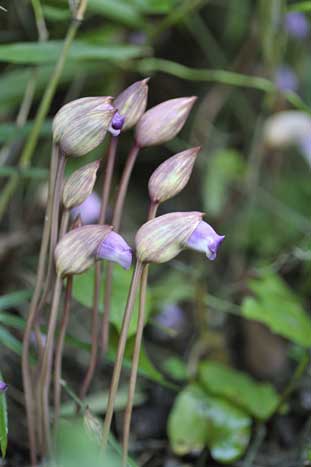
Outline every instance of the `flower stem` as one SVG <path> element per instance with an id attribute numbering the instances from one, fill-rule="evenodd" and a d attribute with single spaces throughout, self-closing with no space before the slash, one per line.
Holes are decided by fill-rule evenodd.
<path id="1" fill-rule="evenodd" d="M 60 410 L 61 396 L 61 388 L 62 366 L 62 357 L 65 337 L 69 321 L 70 313 L 70 308 L 72 293 L 72 289 L 73 277 L 69 276 L 67 279 L 64 302 L 64 309 L 60 329 L 56 351 L 55 358 L 54 383 L 54 425 L 55 429 L 57 429 Z"/>
<path id="2" fill-rule="evenodd" d="M 129 153 L 120 183 L 119 189 L 113 214 L 112 224 L 116 232 L 119 231 L 124 204 L 127 192 L 130 178 L 132 172 L 140 149 L 135 141 Z M 109 324 L 111 304 L 112 283 L 113 269 L 113 263 L 109 263 L 107 269 L 104 297 L 104 311 L 101 334 L 101 342 L 103 353 L 106 353 L 109 343 Z"/>
<path id="3" fill-rule="evenodd" d="M 128 451 L 130 428 L 134 397 L 138 371 L 140 351 L 141 347 L 145 316 L 145 309 L 147 286 L 148 281 L 149 265 L 144 265 L 140 281 L 140 291 L 139 308 L 138 321 L 135 340 L 132 363 L 129 386 L 127 404 L 125 414 L 123 430 L 123 466 L 127 466 Z M 151 201 L 150 203 L 148 215 L 148 220 L 154 219 L 158 209 L 159 203 Z"/>
<path id="4" fill-rule="evenodd" d="M 122 326 L 118 346 L 115 364 L 110 389 L 108 402 L 104 424 L 102 439 L 102 447 L 105 449 L 108 440 L 114 407 L 115 400 L 119 383 L 124 355 L 129 327 L 135 302 L 136 294 L 142 271 L 143 267 L 142 262 L 137 261 L 131 284 L 129 291 L 127 302 L 123 318 Z"/>
<path id="5" fill-rule="evenodd" d="M 127 404 L 125 414 L 123 434 L 123 449 L 122 466 L 127 467 L 128 450 L 131 418 L 136 385 L 140 352 L 141 347 L 144 324 L 146 295 L 149 265 L 144 265 L 141 277 L 140 286 L 140 290 L 139 311 L 133 356 L 129 386 Z"/>
<path id="6" fill-rule="evenodd" d="M 82 385 L 80 392 L 80 399 L 83 400 L 87 393 L 91 383 L 94 373 L 96 366 L 97 357 L 98 349 L 98 312 L 99 296 L 101 279 L 100 270 L 100 262 L 96 260 L 95 265 L 94 293 L 93 297 L 92 318 L 91 345 L 91 354 L 88 369 L 84 379 Z"/>
<path id="7" fill-rule="evenodd" d="M 33 400 L 33 392 L 31 378 L 31 373 L 29 361 L 30 339 L 33 326 L 37 316 L 37 307 L 45 274 L 46 258 L 49 244 L 51 223 L 52 221 L 51 217 L 53 196 L 54 186 L 58 160 L 57 153 L 58 149 L 54 145 L 50 163 L 49 191 L 48 198 L 48 203 L 45 216 L 44 226 L 39 256 L 39 261 L 37 271 L 37 277 L 34 291 L 28 313 L 26 325 L 23 338 L 22 365 L 23 381 L 25 400 L 29 441 L 31 462 L 32 466 L 36 464 L 37 451 L 37 447 L 35 431 L 35 414 Z"/>
<path id="8" fill-rule="evenodd" d="M 51 453 L 51 443 L 49 419 L 49 391 L 51 376 L 52 359 L 53 353 L 55 332 L 62 286 L 62 280 L 59 274 L 56 279 L 54 290 L 48 327 L 47 339 L 44 353 L 39 381 L 41 403 L 42 417 L 43 441 L 43 450 L 47 449 Z"/>
<path id="9" fill-rule="evenodd" d="M 99 224 L 102 225 L 106 222 L 108 202 L 111 189 L 112 178 L 115 164 L 117 147 L 118 145 L 118 137 L 112 136 L 111 138 L 107 156 L 105 173 L 103 183 L 101 201 L 101 207 L 99 219 Z"/>

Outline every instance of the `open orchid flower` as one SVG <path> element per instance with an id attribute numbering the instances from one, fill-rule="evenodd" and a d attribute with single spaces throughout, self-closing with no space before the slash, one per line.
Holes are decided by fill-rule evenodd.
<path id="1" fill-rule="evenodd" d="M 120 264 L 123 268 L 128 270 L 131 266 L 132 260 L 132 251 L 130 247 L 120 235 L 113 231 L 111 231 L 101 243 L 98 247 L 96 255 L 96 259 L 105 259 Z"/>
<path id="2" fill-rule="evenodd" d="M 217 255 L 218 248 L 223 241 L 225 236 L 218 235 L 212 227 L 205 221 L 201 221 L 196 228 L 190 237 L 187 242 L 187 246 L 192 249 L 197 251 L 204 252 L 209 260 L 215 260 Z"/>

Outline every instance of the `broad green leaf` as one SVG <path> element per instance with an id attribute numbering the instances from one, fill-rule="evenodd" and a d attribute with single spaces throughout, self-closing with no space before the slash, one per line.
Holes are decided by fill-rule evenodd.
<path id="1" fill-rule="evenodd" d="M 8 416 L 7 409 L 6 394 L 2 392 L 1 394 L 0 392 L 0 444 L 2 456 L 4 459 L 6 455 L 7 446 L 8 442 Z M 3 380 L 2 374 L 0 372 L 0 379 Z"/>
<path id="2" fill-rule="evenodd" d="M 172 448 L 175 453 L 179 455 L 184 455 L 202 450 L 206 446 L 210 449 L 212 457 L 220 462 L 231 462 L 241 457 L 245 451 L 250 439 L 251 429 L 251 419 L 243 410 L 239 409 L 227 401 L 220 398 L 209 395 L 198 385 L 192 384 L 181 391 L 177 397 L 168 421 L 168 432 Z"/>
<path id="3" fill-rule="evenodd" d="M 63 46 L 63 41 L 59 40 L 44 42 L 24 42 L 5 45 L 0 45 L 0 61 L 4 62 L 20 64 L 44 64 L 55 63 L 59 56 Z M 130 45 L 111 45 L 107 47 L 91 44 L 81 41 L 75 41 L 68 53 L 68 60 L 107 60 L 117 62 L 134 58 L 144 55 L 150 51 L 140 46 Z"/>
<path id="4" fill-rule="evenodd" d="M 267 383 L 258 383 L 246 374 L 217 362 L 211 361 L 206 361 L 200 365 L 199 374 L 200 380 L 206 389 L 213 394 L 224 397 L 244 409 L 256 418 L 265 420 L 272 415 L 279 403 L 279 397 L 273 386 Z"/>
<path id="5" fill-rule="evenodd" d="M 274 332 L 290 340 L 295 343 L 305 347 L 310 348 L 311 344 L 311 320 L 299 300 L 282 279 L 277 274 L 269 273 L 257 279 L 249 281 L 249 286 L 256 297 L 246 297 L 242 304 L 242 315 L 247 318 L 258 321 L 264 324 Z"/>
<path id="6" fill-rule="evenodd" d="M 14 123 L 0 123 L 0 143 L 6 142 L 27 136 L 30 132 L 33 126 L 33 121 L 28 121 L 23 127 L 19 127 Z M 46 120 L 42 126 L 40 132 L 40 136 L 50 136 L 51 134 L 52 124 L 51 120 Z"/>
<path id="7" fill-rule="evenodd" d="M 163 370 L 168 373 L 171 377 L 177 381 L 183 381 L 187 379 L 188 375 L 187 368 L 185 363 L 182 359 L 173 356 L 168 358 L 164 359 L 163 366 Z"/>
<path id="8" fill-rule="evenodd" d="M 145 14 L 165 14 L 171 12 L 173 8 L 177 7 L 183 2 L 180 0 L 132 0 L 132 3 L 137 6 L 138 9 Z"/>
<path id="9" fill-rule="evenodd" d="M 126 271 L 116 264 L 113 270 L 113 282 L 111 306 L 111 313 L 110 320 L 119 332 L 122 325 L 123 315 L 127 299 L 129 289 L 131 281 L 132 271 Z M 94 268 L 91 268 L 83 274 L 76 276 L 73 282 L 73 297 L 82 304 L 89 308 L 92 308 L 94 278 L 95 272 Z M 129 329 L 129 336 L 134 335 L 136 331 L 138 311 L 138 296 Z M 100 311 L 103 311 L 103 304 L 104 286 L 105 282 L 103 277 L 102 285 L 100 295 Z M 146 308 L 146 320 L 150 311 L 150 301 L 147 293 Z"/>

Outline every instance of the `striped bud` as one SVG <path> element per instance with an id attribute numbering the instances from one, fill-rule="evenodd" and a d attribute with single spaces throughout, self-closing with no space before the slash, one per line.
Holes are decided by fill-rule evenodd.
<path id="1" fill-rule="evenodd" d="M 113 97 L 88 97 L 77 99 L 63 106 L 57 113 L 54 118 L 53 125 L 53 134 L 54 142 L 59 144 L 62 151 L 68 156 L 82 156 L 94 149 L 103 141 L 116 110 L 111 104 Z"/>
<path id="2" fill-rule="evenodd" d="M 92 193 L 96 180 L 96 175 L 100 164 L 99 160 L 85 165 L 71 174 L 66 181 L 64 185 L 63 196 L 63 204 L 67 209 L 71 209 L 78 206 L 85 201 L 88 196 Z"/>
<path id="3" fill-rule="evenodd" d="M 140 261 L 144 262 L 163 263 L 169 261 L 185 248 L 188 240 L 193 232 L 201 221 L 203 214 L 199 212 L 177 212 L 163 215 L 147 222 L 138 231 L 135 238 L 136 248 L 136 254 Z"/>
<path id="4" fill-rule="evenodd" d="M 96 257 L 97 250 L 100 244 L 111 231 L 113 227 L 105 225 L 86 225 L 68 232 L 59 242 L 55 250 L 55 257 L 57 273 L 64 277 L 64 276 L 83 273 L 93 264 Z"/>
<path id="5" fill-rule="evenodd" d="M 201 148 L 199 147 L 195 147 L 179 153 L 171 157 L 162 163 L 153 173 L 150 178 L 148 186 L 150 199 L 156 203 L 161 203 L 177 195 L 188 184 L 196 158 Z"/>
<path id="6" fill-rule="evenodd" d="M 116 97 L 113 103 L 114 107 L 117 108 L 120 114 L 125 117 L 125 122 L 123 126 L 123 131 L 130 128 L 134 127 L 145 111 L 147 103 L 148 91 L 148 84 L 149 78 L 143 80 L 135 82 Z"/>
<path id="7" fill-rule="evenodd" d="M 141 147 L 159 145 L 173 139 L 183 127 L 194 103 L 197 97 L 189 97 L 172 99 L 164 102 L 148 110 L 139 121 L 136 128 L 136 138 L 137 144 Z"/>

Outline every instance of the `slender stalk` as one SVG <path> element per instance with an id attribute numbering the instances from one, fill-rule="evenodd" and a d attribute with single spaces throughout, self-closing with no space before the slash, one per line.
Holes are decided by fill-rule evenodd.
<path id="1" fill-rule="evenodd" d="M 95 371 L 97 358 L 98 348 L 98 310 L 100 287 L 101 280 L 100 269 L 100 262 L 96 260 L 95 265 L 94 293 L 94 296 L 92 312 L 92 320 L 91 343 L 91 354 L 88 369 L 84 379 L 82 385 L 80 392 L 80 399 L 83 400 L 87 393 L 89 388 Z"/>
<path id="2" fill-rule="evenodd" d="M 137 261 L 131 284 L 129 291 L 127 302 L 123 318 L 121 333 L 119 339 L 117 352 L 112 379 L 104 424 L 102 439 L 102 447 L 105 449 L 108 440 L 114 407 L 115 400 L 118 388 L 121 372 L 129 327 L 133 309 L 135 302 L 136 294 L 142 271 L 143 267 L 142 262 Z"/>
<path id="3" fill-rule="evenodd" d="M 64 302 L 64 308 L 56 350 L 55 362 L 54 377 L 54 425 L 57 429 L 60 410 L 61 396 L 61 389 L 62 367 L 62 357 L 65 337 L 69 321 L 70 313 L 70 308 L 72 293 L 72 289 L 73 277 L 69 276 L 67 279 Z"/>
<path id="4" fill-rule="evenodd" d="M 135 141 L 129 153 L 120 183 L 119 189 L 113 214 L 112 224 L 116 232 L 119 231 L 123 209 L 130 178 L 132 172 L 140 149 Z M 101 341 L 103 353 L 106 353 L 109 343 L 109 324 L 111 304 L 112 282 L 113 270 L 114 264 L 109 262 L 107 269 L 104 297 L 104 311 L 101 335 Z"/>
<path id="5" fill-rule="evenodd" d="M 145 309 L 147 286 L 148 281 L 149 265 L 144 265 L 140 282 L 140 288 L 139 311 L 133 356 L 128 393 L 127 404 L 125 414 L 123 430 L 123 466 L 127 466 L 128 451 L 130 428 L 134 397 L 138 371 L 140 353 L 143 333 L 145 314 Z M 148 220 L 154 219 L 158 209 L 159 203 L 151 201 L 150 203 L 148 215 Z"/>
<path id="6" fill-rule="evenodd" d="M 56 309 L 55 300 L 57 300 L 57 289 L 59 286 L 59 277 L 57 276 L 54 288 L 51 310 L 49 323 L 48 326 L 46 346 L 42 357 L 41 370 L 38 387 L 38 417 L 41 424 L 42 422 L 42 440 L 41 447 L 43 455 L 46 448 L 50 449 L 51 445 L 50 441 L 49 426 L 49 408 L 48 403 L 52 361 L 54 343 L 55 329 L 57 320 L 58 306 L 60 297 L 58 297 L 57 307 Z M 63 213 L 59 234 L 59 238 L 63 237 L 67 230 L 69 221 L 69 210 L 65 209 Z"/>
<path id="7" fill-rule="evenodd" d="M 48 294 L 52 288 L 52 284 L 54 269 L 54 253 L 57 241 L 59 225 L 59 220 L 60 202 L 62 194 L 63 183 L 64 179 L 64 174 L 66 159 L 63 153 L 60 153 L 57 173 L 55 182 L 55 186 L 53 199 L 52 218 L 53 220 L 51 228 L 50 240 L 49 255 L 48 264 L 48 268 L 46 276 L 44 291 L 37 309 L 41 310 L 44 305 L 47 299 Z"/>
<path id="8" fill-rule="evenodd" d="M 139 311 L 133 356 L 129 386 L 127 404 L 125 413 L 123 435 L 123 445 L 122 466 L 127 467 L 128 450 L 130 430 L 131 418 L 136 385 L 139 361 L 145 317 L 145 308 L 147 284 L 148 277 L 149 265 L 144 265 L 141 278 L 140 289 Z"/>
<path id="9" fill-rule="evenodd" d="M 111 189 L 112 177 L 115 164 L 116 154 L 118 142 L 118 137 L 112 135 L 109 147 L 107 157 L 105 174 L 103 182 L 102 196 L 101 201 L 101 207 L 99 220 L 99 224 L 103 225 L 106 221 L 107 213 L 108 202 Z M 104 312 L 102 320 L 101 343 L 101 347 L 104 348 L 103 343 L 107 341 L 106 331 L 109 327 L 106 322 L 106 312 Z M 101 278 L 101 263 L 98 263 L 98 266 L 95 271 L 95 281 L 99 280 L 98 279 L 98 274 Z M 98 289 L 98 297 L 95 297 L 95 289 L 94 292 L 94 307 L 95 301 L 98 305 L 99 301 L 99 297 L 100 286 Z"/>
<path id="10" fill-rule="evenodd" d="M 75 18 L 72 21 L 68 29 L 64 42 L 62 50 L 59 56 L 44 94 L 41 101 L 35 118 L 34 125 L 26 143 L 18 165 L 21 168 L 26 168 L 30 166 L 31 162 L 41 129 L 50 107 L 50 105 L 56 91 L 69 51 L 82 20 L 87 6 L 87 0 L 81 0 L 78 11 Z M 8 204 L 18 185 L 19 179 L 19 174 L 15 173 L 10 178 L 3 190 L 0 200 L 0 220 L 5 212 Z"/>
<path id="11" fill-rule="evenodd" d="M 62 280 L 59 274 L 56 279 L 48 327 L 47 339 L 44 353 L 39 381 L 40 393 L 42 412 L 43 446 L 43 450 L 47 449 L 51 453 L 51 443 L 49 419 L 49 391 L 51 376 L 52 359 L 53 353 L 55 332 L 62 286 Z"/>
<path id="12" fill-rule="evenodd" d="M 39 261 L 37 271 L 37 277 L 34 291 L 28 313 L 26 325 L 23 338 L 22 364 L 23 382 L 25 398 L 28 432 L 30 450 L 31 464 L 36 465 L 37 447 L 35 431 L 35 414 L 33 400 L 33 392 L 31 378 L 31 373 L 29 361 L 30 339 L 33 326 L 36 319 L 37 305 L 39 300 L 44 278 L 46 261 L 50 235 L 52 204 L 53 192 L 57 167 L 57 149 L 54 145 L 50 165 L 48 204 L 45 217 L 42 239 L 39 256 Z"/>

